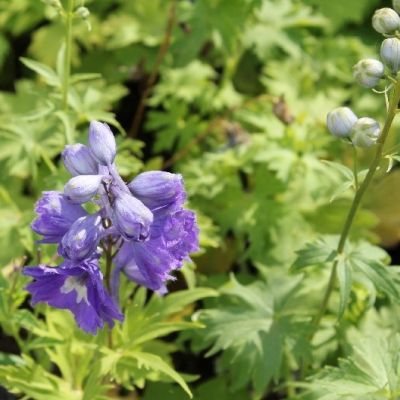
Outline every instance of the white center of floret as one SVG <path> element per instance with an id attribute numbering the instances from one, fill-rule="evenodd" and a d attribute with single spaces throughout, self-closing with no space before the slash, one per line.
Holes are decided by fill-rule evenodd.
<path id="1" fill-rule="evenodd" d="M 67 294 L 75 290 L 77 295 L 76 298 L 76 302 L 79 304 L 83 299 L 88 305 L 89 303 L 87 295 L 87 288 L 85 284 L 80 280 L 76 277 L 71 276 L 67 278 L 66 279 L 63 285 L 60 289 L 60 293 Z"/>

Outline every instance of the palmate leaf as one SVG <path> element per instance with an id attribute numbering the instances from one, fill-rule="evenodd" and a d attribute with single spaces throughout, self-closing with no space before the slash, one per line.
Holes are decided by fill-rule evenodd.
<path id="1" fill-rule="evenodd" d="M 288 316 L 277 316 L 284 308 L 287 301 L 296 291 L 296 285 L 282 286 L 282 293 L 278 294 L 273 292 L 269 286 L 264 283 L 258 282 L 246 286 L 242 285 L 232 277 L 229 283 L 221 288 L 222 298 L 218 301 L 217 308 L 202 310 L 195 315 L 195 319 L 207 325 L 200 335 L 200 348 L 209 348 L 207 355 L 212 355 L 222 351 L 221 366 L 229 375 L 233 391 L 242 388 L 251 382 L 257 393 L 261 394 L 272 379 L 277 380 L 280 375 L 286 341 L 288 337 L 293 336 L 300 326 Z"/>
<path id="2" fill-rule="evenodd" d="M 21 62 L 30 69 L 37 73 L 48 85 L 57 87 L 61 87 L 61 80 L 55 71 L 46 65 L 36 61 L 27 58 L 21 57 Z"/>
<path id="3" fill-rule="evenodd" d="M 400 302 L 400 288 L 396 282 L 399 280 L 398 275 L 398 270 L 387 266 L 389 259 L 388 255 L 384 250 L 365 241 L 351 242 L 347 243 L 344 250 L 341 254 L 337 254 L 337 244 L 340 239 L 336 236 L 324 236 L 311 243 L 306 244 L 305 247 L 297 252 L 298 257 L 291 268 L 297 271 L 310 266 L 326 266 L 336 264 L 337 268 L 336 272 L 339 286 L 340 301 L 339 310 L 339 317 L 342 316 L 348 303 L 353 281 L 374 290 L 369 290 L 372 300 L 376 295 L 374 291 L 385 294 L 394 302 Z"/>
<path id="4" fill-rule="evenodd" d="M 313 377 L 308 385 L 311 389 L 309 394 L 318 393 L 318 400 L 337 400 L 341 399 L 364 400 L 378 400 L 393 399 L 397 398 L 398 393 L 400 386 L 400 365 L 399 361 L 400 343 L 400 335 L 397 334 L 391 337 L 360 337 L 354 347 L 354 352 L 350 357 L 340 360 L 338 367 L 326 367 L 319 373 Z M 303 398 L 310 398 L 306 396 Z"/>
<path id="5" fill-rule="evenodd" d="M 293 270 L 300 270 L 306 267 L 323 264 L 330 262 L 336 258 L 337 254 L 337 250 L 338 236 L 329 236 L 327 235 L 320 238 L 313 242 L 306 244 L 304 248 L 298 251 L 297 252 L 297 258 L 293 264 L 292 267 Z"/>
<path id="6" fill-rule="evenodd" d="M 102 374 L 110 374 L 119 383 L 129 388 L 135 385 L 143 387 L 147 380 L 157 381 L 176 382 L 190 395 L 190 391 L 183 377 L 174 370 L 169 353 L 177 349 L 177 345 L 161 342 L 161 338 L 169 334 L 186 330 L 203 328 L 202 324 L 198 322 L 188 321 L 185 315 L 190 310 L 193 303 L 204 298 L 217 296 L 218 292 L 212 289 L 199 287 L 172 293 L 164 297 L 153 295 L 147 303 L 145 288 L 139 288 L 132 299 L 128 299 L 129 305 L 124 309 L 125 318 L 124 323 L 114 328 L 114 350 L 103 348 L 100 362 Z M 130 297 L 132 286 L 126 295 Z M 121 289 L 124 298 L 124 288 L 122 284 Z"/>

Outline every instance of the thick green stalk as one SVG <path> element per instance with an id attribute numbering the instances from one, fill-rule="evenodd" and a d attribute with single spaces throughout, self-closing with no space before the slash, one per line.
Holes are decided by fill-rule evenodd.
<path id="1" fill-rule="evenodd" d="M 67 8 L 66 13 L 66 36 L 65 49 L 64 68 L 63 72 L 62 95 L 62 107 L 65 112 L 68 108 L 68 100 L 69 82 L 71 70 L 71 59 L 72 37 L 72 28 L 74 4 L 74 0 L 68 0 Z"/>
<path id="2" fill-rule="evenodd" d="M 379 165 L 382 159 L 384 146 L 390 130 L 393 121 L 396 114 L 400 97 L 400 78 L 395 83 L 389 103 L 386 119 L 376 149 L 376 153 L 365 178 L 357 190 L 350 209 L 344 224 L 340 237 L 337 249 L 338 254 L 342 253 L 356 214 L 365 193 L 370 184 Z M 329 300 L 335 285 L 336 273 L 338 262 L 337 258 L 333 264 L 330 276 L 326 290 L 318 312 L 312 321 L 313 330 L 312 330 L 310 339 L 313 337 L 317 330 L 321 320 L 326 311 Z"/>

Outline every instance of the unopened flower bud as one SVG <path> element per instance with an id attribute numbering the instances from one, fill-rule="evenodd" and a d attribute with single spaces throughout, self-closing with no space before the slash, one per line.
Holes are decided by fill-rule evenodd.
<path id="1" fill-rule="evenodd" d="M 105 229 L 102 225 L 101 216 L 97 214 L 94 214 L 86 216 L 80 218 L 75 221 L 65 235 L 63 236 L 59 250 L 62 256 L 66 257 L 71 260 L 82 260 L 88 257 L 94 253 L 101 238 L 101 235 Z"/>
<path id="2" fill-rule="evenodd" d="M 393 0 L 392 3 L 393 9 L 398 13 L 400 13 L 400 0 Z"/>
<path id="3" fill-rule="evenodd" d="M 388 38 L 383 41 L 381 47 L 380 54 L 383 61 L 392 71 L 393 73 L 397 73 L 400 68 L 400 40 L 397 38 Z"/>
<path id="4" fill-rule="evenodd" d="M 370 147 L 374 145 L 380 137 L 381 131 L 379 123 L 375 120 L 368 117 L 364 117 L 359 119 L 354 125 L 351 132 L 351 139 L 353 144 L 358 147 Z"/>
<path id="5" fill-rule="evenodd" d="M 363 59 L 353 66 L 353 75 L 357 82 L 361 85 L 368 88 L 372 88 L 377 85 L 384 74 L 384 67 L 383 63 L 378 60 L 374 59 Z"/>
<path id="6" fill-rule="evenodd" d="M 376 10 L 374 14 L 372 20 L 372 25 L 374 29 L 378 32 L 382 34 L 389 34 L 395 31 L 400 28 L 400 18 L 398 14 L 393 9 L 389 8 L 384 8 Z"/>
<path id="7" fill-rule="evenodd" d="M 105 165 L 110 165 L 113 163 L 116 153 L 116 144 L 114 136 L 112 132 L 107 124 L 96 121 L 91 121 L 89 129 L 89 146 L 92 153 L 95 158 L 100 164 Z"/>
<path id="8" fill-rule="evenodd" d="M 357 117 L 350 108 L 346 107 L 340 107 L 331 111 L 327 116 L 327 125 L 328 129 L 332 135 L 339 137 L 348 137 L 354 124 L 355 124 L 358 118 Z"/>
<path id="9" fill-rule="evenodd" d="M 96 175 L 98 172 L 98 164 L 92 155 L 88 147 L 80 143 L 72 145 L 67 145 L 62 153 L 62 157 L 66 168 L 73 176 L 82 175 Z"/>
<path id="10" fill-rule="evenodd" d="M 175 174 L 163 171 L 146 171 L 135 177 L 128 186 L 129 189 L 134 196 L 138 198 L 148 207 L 152 210 L 170 210 L 173 208 L 181 207 L 185 200 L 186 196 L 183 185 L 183 180 L 181 174 Z"/>
<path id="11" fill-rule="evenodd" d="M 87 19 L 89 17 L 90 13 L 90 10 L 89 12 L 88 8 L 82 6 L 78 8 L 77 8 L 75 12 L 77 15 L 83 19 Z"/>
<path id="12" fill-rule="evenodd" d="M 119 191 L 116 196 L 112 212 L 112 220 L 113 224 L 125 239 L 139 241 L 143 241 L 149 236 L 150 226 L 153 221 L 153 214 L 142 202 L 126 192 Z"/>
<path id="13" fill-rule="evenodd" d="M 77 203 L 84 203 L 91 200 L 95 196 L 104 177 L 105 176 L 99 175 L 80 175 L 74 177 L 70 179 L 64 187 L 64 193 L 72 202 Z"/>

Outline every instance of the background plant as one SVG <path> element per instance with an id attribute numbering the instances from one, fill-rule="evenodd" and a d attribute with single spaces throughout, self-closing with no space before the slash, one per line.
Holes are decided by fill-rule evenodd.
<path id="1" fill-rule="evenodd" d="M 35 399 L 98 399 L 129 395 L 150 400 L 188 397 L 173 381 L 191 389 L 195 399 L 355 398 L 394 399 L 398 389 L 397 267 L 393 266 L 371 279 L 358 272 L 344 305 L 336 286 L 312 343 L 310 321 L 318 312 L 341 227 L 353 197 L 354 184 L 352 148 L 327 134 L 324 117 L 333 108 L 344 104 L 381 122 L 384 111 L 383 96 L 366 91 L 355 83 L 351 71 L 357 60 L 376 55 L 380 40 L 370 23 L 374 9 L 391 5 L 384 1 L 258 0 L 134 1 L 4 1 L 0 2 L 0 86 L 0 161 L 3 173 L 0 177 L 1 266 L 0 317 L 2 329 L 0 383 L 13 393 Z M 189 193 L 190 206 L 198 211 L 202 251 L 182 271 L 168 296 L 160 298 L 121 282 L 128 320 L 117 330 L 115 350 L 107 349 L 103 335 L 93 338 L 76 331 L 68 313 L 43 307 L 33 313 L 24 287 L 27 281 L 19 272 L 23 265 L 51 261 L 56 248 L 37 250 L 30 229 L 34 203 L 42 190 L 61 189 L 67 178 L 59 156 L 66 143 L 83 142 L 89 120 L 108 121 L 117 135 L 119 172 L 128 181 L 141 170 L 164 169 L 182 173 Z M 392 134 L 376 181 L 355 219 L 348 251 L 363 268 L 390 263 L 390 256 L 376 244 L 389 248 L 395 265 L 399 235 L 398 206 L 397 135 Z M 373 150 L 358 151 L 359 181 L 371 159 Z M 344 312 L 338 325 L 338 309 Z M 385 175 L 389 163 L 393 168 Z"/>

